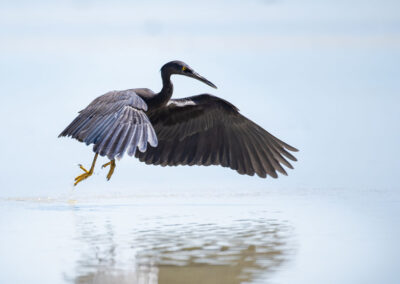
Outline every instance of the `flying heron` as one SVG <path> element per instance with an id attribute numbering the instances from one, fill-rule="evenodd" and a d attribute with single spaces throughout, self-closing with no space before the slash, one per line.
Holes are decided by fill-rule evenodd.
<path id="1" fill-rule="evenodd" d="M 89 145 L 94 144 L 93 150 L 95 154 L 92 164 L 88 171 L 80 164 L 83 173 L 75 178 L 75 185 L 92 175 L 98 155 L 107 156 L 110 161 L 101 167 L 111 166 L 106 178 L 110 179 L 116 166 L 115 158 L 120 159 L 126 153 L 148 164 L 167 166 L 186 165 L 220 165 L 224 167 L 229 167 L 239 173 L 252 176 L 256 174 L 264 179 L 268 175 L 274 178 L 278 177 L 277 172 L 288 175 L 282 165 L 294 169 L 287 159 L 296 161 L 295 157 L 287 151 L 299 151 L 275 137 L 261 127 L 239 113 L 238 109 L 226 100 L 207 94 L 178 99 L 171 99 L 173 88 L 170 75 L 184 75 L 198 80 L 216 89 L 215 85 L 197 73 L 185 63 L 180 61 L 172 61 L 161 67 L 161 74 L 163 86 L 160 92 L 156 93 L 146 88 L 141 88 L 118 91 L 112 91 L 98 97 L 85 108 L 79 114 L 59 136 L 69 136 Z"/>

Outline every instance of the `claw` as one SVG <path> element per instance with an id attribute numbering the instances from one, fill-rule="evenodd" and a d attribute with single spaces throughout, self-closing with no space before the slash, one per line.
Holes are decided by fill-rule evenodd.
<path id="1" fill-rule="evenodd" d="M 102 168 L 104 168 L 110 165 L 111 163 L 111 161 L 107 163 L 103 165 L 102 164 Z"/>
<path id="2" fill-rule="evenodd" d="M 89 172 L 91 171 L 87 172 L 86 172 L 82 174 L 75 178 L 75 181 L 74 186 L 75 186 L 80 182 L 92 175 L 93 172 Z"/>
<path id="3" fill-rule="evenodd" d="M 92 175 L 94 170 L 94 169 L 98 154 L 96 152 L 96 154 L 93 160 L 92 165 L 89 171 L 84 168 L 80 163 L 79 166 L 84 172 L 84 173 L 76 177 L 75 180 L 74 186 L 75 186 L 80 182 L 86 179 Z"/>
<path id="4" fill-rule="evenodd" d="M 115 160 L 111 160 L 111 161 L 103 165 L 102 168 L 104 168 L 108 166 L 110 166 L 110 169 L 107 175 L 107 180 L 111 180 L 110 179 L 114 172 L 114 170 L 116 166 Z"/>
<path id="5" fill-rule="evenodd" d="M 90 171 L 87 171 L 80 163 L 79 166 L 85 173 L 88 173 Z"/>

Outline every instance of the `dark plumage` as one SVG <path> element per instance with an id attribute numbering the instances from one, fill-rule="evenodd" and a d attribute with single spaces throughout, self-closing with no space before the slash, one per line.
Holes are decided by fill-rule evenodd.
<path id="1" fill-rule="evenodd" d="M 150 164 L 166 166 L 187 165 L 221 165 L 235 170 L 241 174 L 277 177 L 277 172 L 287 175 L 281 164 L 289 168 L 293 168 L 288 159 L 296 162 L 296 158 L 288 152 L 298 150 L 275 137 L 253 122 L 240 114 L 235 106 L 223 99 L 207 94 L 180 99 L 171 99 L 173 88 L 170 78 L 173 74 L 185 75 L 199 80 L 215 88 L 215 86 L 184 63 L 179 61 L 173 61 L 164 65 L 161 70 L 163 88 L 159 93 L 155 93 L 148 89 L 133 89 L 121 91 L 112 91 L 97 98 L 83 110 L 79 112 L 78 116 L 59 136 L 69 136 L 87 144 L 94 144 L 93 151 L 112 160 L 115 168 L 114 157 L 121 158 L 126 153 L 131 156 L 135 155 L 140 161 Z M 88 177 L 84 174 L 76 178 L 76 183 Z"/>
<path id="2" fill-rule="evenodd" d="M 141 151 L 146 151 L 148 142 L 152 146 L 157 146 L 157 137 L 150 121 L 145 112 L 149 109 L 143 99 L 133 90 L 127 90 L 123 91 L 113 91 L 105 94 L 97 98 L 83 110 L 79 112 L 78 116 L 59 136 L 69 136 L 87 144 L 94 144 L 93 151 L 112 160 L 117 156 L 121 158 L 126 151 L 131 156 L 135 154 L 137 148 Z"/>

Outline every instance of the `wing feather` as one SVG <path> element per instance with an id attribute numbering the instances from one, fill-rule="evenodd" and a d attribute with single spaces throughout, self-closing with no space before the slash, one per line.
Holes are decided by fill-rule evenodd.
<path id="1" fill-rule="evenodd" d="M 146 153 L 136 152 L 136 156 L 139 160 L 150 164 L 166 166 L 187 165 L 221 165 L 235 170 L 241 174 L 252 175 L 256 174 L 261 177 L 270 176 L 276 178 L 278 173 L 287 174 L 282 165 L 293 168 L 287 159 L 296 161 L 295 157 L 287 151 L 297 151 L 297 149 L 280 140 L 256 124 L 240 114 L 237 108 L 225 100 L 210 95 L 204 94 L 182 99 L 170 100 L 166 106 L 157 110 L 149 111 L 149 118 L 153 125 L 158 138 L 158 147 L 148 147 Z"/>
<path id="2" fill-rule="evenodd" d="M 105 94 L 97 98 L 83 110 L 79 112 L 79 115 L 72 122 L 59 136 L 69 136 L 87 144 L 94 144 L 93 151 L 112 160 L 116 157 L 121 159 L 126 150 L 131 156 L 135 154 L 137 147 L 141 152 L 146 151 L 147 143 L 153 146 L 157 146 L 158 140 L 155 132 L 149 119 L 146 114 L 147 106 L 141 97 L 136 94 L 134 90 L 127 90 L 123 91 L 113 91 Z"/>

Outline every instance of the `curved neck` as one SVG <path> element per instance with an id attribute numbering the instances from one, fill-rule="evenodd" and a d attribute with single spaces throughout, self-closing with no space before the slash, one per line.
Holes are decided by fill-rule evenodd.
<path id="1" fill-rule="evenodd" d="M 173 85 L 170 79 L 171 75 L 169 72 L 165 72 L 165 70 L 161 71 L 162 82 L 163 86 L 160 92 L 155 95 L 148 103 L 152 107 L 160 107 L 166 104 L 170 99 L 172 95 L 173 91 Z"/>

